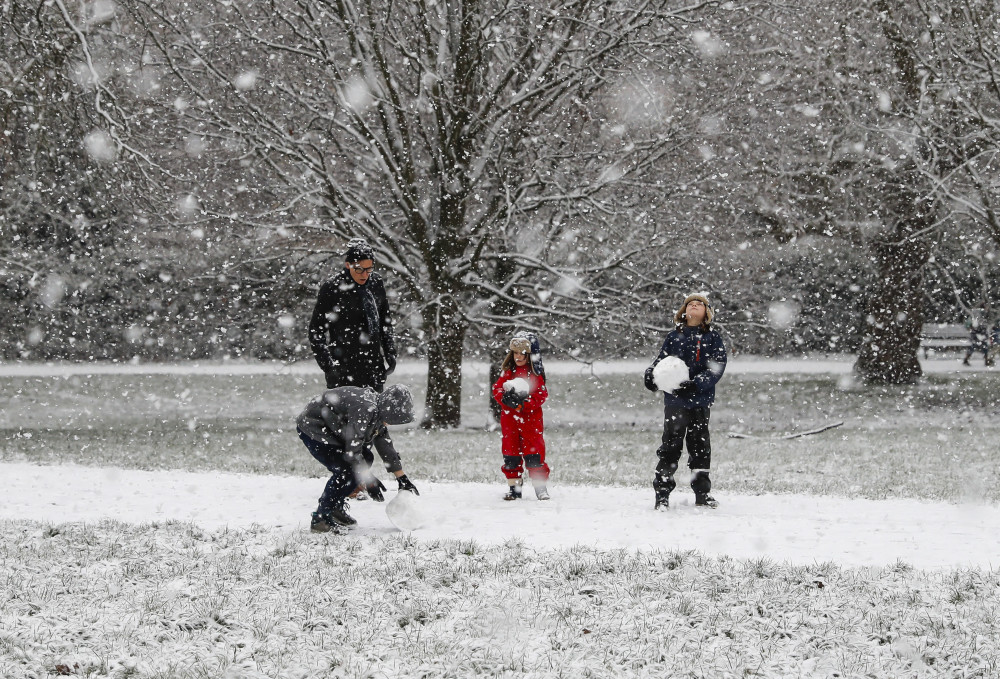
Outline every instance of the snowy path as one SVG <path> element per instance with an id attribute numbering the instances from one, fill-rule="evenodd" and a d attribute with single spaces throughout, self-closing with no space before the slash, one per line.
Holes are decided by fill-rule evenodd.
<path id="1" fill-rule="evenodd" d="M 765 557 L 774 561 L 802 564 L 830 561 L 846 566 L 887 566 L 899 560 L 922 569 L 962 566 L 1000 568 L 1000 507 L 921 502 L 910 500 L 873 501 L 811 496 L 718 496 L 723 505 L 717 510 L 694 509 L 690 492 L 675 492 L 675 506 L 668 514 L 651 511 L 651 489 L 552 486 L 553 500 L 543 503 L 534 500 L 529 488 L 524 501 L 502 502 L 500 484 L 419 483 L 421 508 L 429 524 L 411 534 L 420 539 L 460 539 L 495 545 L 515 537 L 536 548 L 588 545 L 606 549 L 696 549 L 709 555 L 728 555 L 740 559 Z M 72 466 L 38 466 L 20 463 L 0 463 L 3 492 L 0 502 L 0 519 L 29 520 L 58 523 L 109 518 L 134 523 L 174 520 L 190 521 L 207 528 L 243 527 L 255 524 L 285 530 L 303 530 L 324 483 L 324 479 L 174 471 L 154 472 Z M 386 517 L 384 503 L 352 502 L 351 513 L 360 521 L 354 535 L 387 535 L 396 532 Z"/>
<path id="2" fill-rule="evenodd" d="M 60 362 L 39 363 L 33 362 L 0 362 L 0 377 L 44 377 L 98 374 L 142 375 L 155 374 L 186 375 L 278 375 L 282 374 L 319 375 L 317 365 L 311 360 L 292 363 L 239 361 L 228 362 L 190 361 L 175 363 L 123 363 L 101 362 L 80 363 Z M 851 355 L 771 357 L 746 356 L 732 358 L 727 365 L 727 375 L 754 374 L 825 374 L 848 375 L 852 373 L 855 357 Z M 545 359 L 546 373 L 554 375 L 577 375 L 640 374 L 649 364 L 649 360 L 622 360 L 598 361 L 591 365 L 569 360 Z M 1000 367 L 987 368 L 979 361 L 970 366 L 963 366 L 958 358 L 952 357 L 920 360 L 924 373 L 935 374 L 978 372 L 1000 372 Z M 395 371 L 396 377 L 422 377 L 426 375 L 426 363 L 420 361 L 402 360 Z M 463 364 L 463 375 L 470 377 L 481 376 L 488 373 L 488 366 L 482 361 L 466 360 Z"/>

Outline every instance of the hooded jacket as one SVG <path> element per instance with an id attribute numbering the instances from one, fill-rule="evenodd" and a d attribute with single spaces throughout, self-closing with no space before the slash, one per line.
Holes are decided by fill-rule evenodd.
<path id="1" fill-rule="evenodd" d="M 299 430 L 311 439 L 342 449 L 346 459 L 356 461 L 361 460 L 363 448 L 373 444 L 389 473 L 402 470 L 401 460 L 383 423 L 382 415 L 379 411 L 379 396 L 373 389 L 346 386 L 330 389 L 310 401 L 298 417 L 296 423 Z"/>
<path id="2" fill-rule="evenodd" d="M 695 393 L 688 397 L 680 397 L 668 392 L 664 392 L 664 405 L 678 405 L 684 408 L 709 407 L 715 402 L 715 386 L 724 374 L 727 362 L 727 354 L 721 336 L 709 327 L 678 325 L 676 329 L 667 334 L 659 353 L 652 365 L 654 366 L 668 356 L 678 357 L 688 366 L 689 377 L 695 384 Z"/>
<path id="3" fill-rule="evenodd" d="M 503 370 L 492 388 L 492 394 L 494 399 L 501 404 L 501 426 L 531 427 L 540 432 L 544 429 L 542 407 L 548 395 L 544 374 L 536 374 L 529 365 Z M 513 409 L 502 402 L 506 382 L 516 378 L 522 378 L 529 384 L 528 395 L 524 401 L 520 410 Z"/>

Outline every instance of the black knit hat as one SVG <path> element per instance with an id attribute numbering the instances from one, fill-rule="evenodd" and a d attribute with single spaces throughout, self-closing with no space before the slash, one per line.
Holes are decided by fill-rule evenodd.
<path id="1" fill-rule="evenodd" d="M 361 238 L 356 238 L 349 240 L 344 257 L 345 262 L 359 262 L 367 259 L 375 261 L 374 251 L 370 244 L 365 240 Z"/>
<path id="2" fill-rule="evenodd" d="M 414 421 L 414 414 L 412 396 L 408 389 L 402 385 L 393 385 L 377 396 L 379 419 L 391 425 L 406 424 Z"/>

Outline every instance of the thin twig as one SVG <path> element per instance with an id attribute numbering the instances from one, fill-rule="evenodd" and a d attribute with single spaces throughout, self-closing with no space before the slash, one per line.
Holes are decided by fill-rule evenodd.
<path id="1" fill-rule="evenodd" d="M 815 434 L 841 426 L 845 423 L 842 421 L 804 432 L 793 433 L 775 437 L 766 437 L 756 436 L 735 432 L 728 432 L 728 438 L 745 439 L 760 439 L 783 440 L 788 440 Z"/>

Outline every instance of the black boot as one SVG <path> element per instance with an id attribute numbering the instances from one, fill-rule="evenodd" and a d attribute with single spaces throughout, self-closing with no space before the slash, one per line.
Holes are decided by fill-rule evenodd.
<path id="1" fill-rule="evenodd" d="M 345 498 L 345 500 L 335 505 L 328 510 L 323 515 L 334 522 L 342 526 L 351 526 L 356 525 L 357 521 L 348 513 L 349 506 Z"/>
<path id="2" fill-rule="evenodd" d="M 509 485 L 508 493 L 502 498 L 507 501 L 517 500 L 522 498 L 522 482 L 519 478 L 515 485 Z"/>
<path id="3" fill-rule="evenodd" d="M 313 512 L 311 516 L 310 528 L 311 532 L 322 533 L 326 533 L 331 532 L 337 534 L 346 534 L 347 528 L 337 522 L 326 513 Z"/>
<path id="4" fill-rule="evenodd" d="M 658 472 L 654 478 L 653 485 L 655 496 L 654 510 L 664 509 L 665 510 L 669 508 L 669 495 L 676 486 L 676 482 L 672 476 L 663 476 Z"/>
<path id="5" fill-rule="evenodd" d="M 696 470 L 691 481 L 691 486 L 695 496 L 695 506 L 714 508 L 718 507 L 718 502 L 709 494 L 711 489 L 711 482 L 708 470 Z"/>

